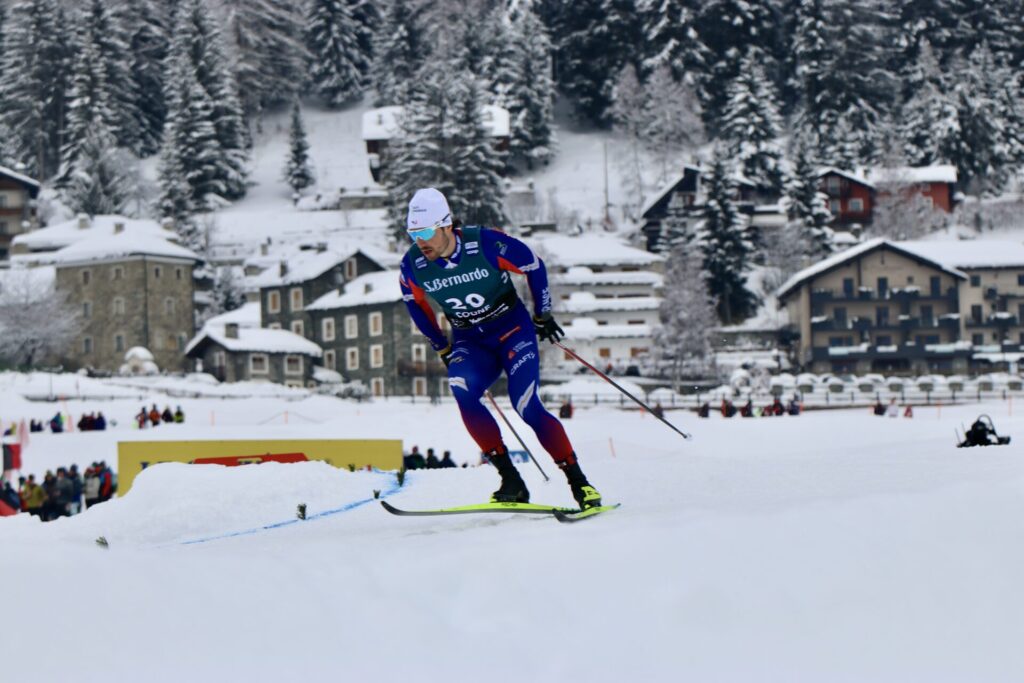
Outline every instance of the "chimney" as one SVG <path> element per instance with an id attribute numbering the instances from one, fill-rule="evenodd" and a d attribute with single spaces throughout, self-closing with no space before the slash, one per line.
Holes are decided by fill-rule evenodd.
<path id="1" fill-rule="evenodd" d="M 91 223 L 90 218 L 88 215 L 89 214 L 81 213 L 77 215 L 78 229 L 88 229 Z"/>
<path id="2" fill-rule="evenodd" d="M 373 287 L 371 283 L 365 283 L 364 286 L 364 294 L 368 294 L 372 291 Z"/>
<path id="3" fill-rule="evenodd" d="M 260 246 L 260 252 L 262 256 L 267 256 L 269 252 L 269 245 L 266 243 L 262 243 Z"/>
<path id="4" fill-rule="evenodd" d="M 281 261 L 279 264 L 279 277 L 285 277 L 288 273 L 288 267 L 287 262 Z"/>
<path id="5" fill-rule="evenodd" d="M 230 322 L 225 324 L 225 337 L 231 339 L 239 339 L 239 327 L 238 323 Z"/>
<path id="6" fill-rule="evenodd" d="M 114 234 L 119 234 L 124 232 L 125 228 L 125 224 L 122 220 L 114 223 Z"/>
<path id="7" fill-rule="evenodd" d="M 169 217 L 164 217 L 160 222 L 161 227 L 167 230 L 174 230 L 174 222 L 173 218 Z"/>
<path id="8" fill-rule="evenodd" d="M 327 248 L 327 246 L 326 242 L 318 242 L 316 245 L 316 250 L 319 254 L 320 253 L 326 252 Z"/>

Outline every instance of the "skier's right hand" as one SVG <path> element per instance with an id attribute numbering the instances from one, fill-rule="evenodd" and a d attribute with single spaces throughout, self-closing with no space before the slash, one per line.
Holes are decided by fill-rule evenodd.
<path id="1" fill-rule="evenodd" d="M 451 345 L 448 345 L 446 348 L 438 352 L 440 358 L 446 367 L 450 366 L 449 365 L 453 349 Z"/>

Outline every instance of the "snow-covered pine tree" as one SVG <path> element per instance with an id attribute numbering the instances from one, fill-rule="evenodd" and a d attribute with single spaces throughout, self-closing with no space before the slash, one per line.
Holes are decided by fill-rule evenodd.
<path id="1" fill-rule="evenodd" d="M 648 120 L 645 127 L 644 138 L 649 151 L 658 165 L 659 182 L 664 182 L 673 174 L 679 172 L 678 163 L 684 149 L 697 147 L 705 140 L 699 100 L 693 87 L 684 81 L 675 81 L 668 66 L 661 66 L 651 72 L 645 85 L 645 97 Z"/>
<path id="2" fill-rule="evenodd" d="M 572 99 L 578 114 L 586 120 L 601 125 L 610 125 L 609 112 L 615 80 L 627 62 L 638 62 L 641 28 L 640 15 L 636 12 L 636 0 L 577 0 L 560 18 L 559 33 L 553 33 L 557 50 L 556 77 L 562 92 Z"/>
<path id="3" fill-rule="evenodd" d="M 522 160 L 530 170 L 535 163 L 545 163 L 553 156 L 556 140 L 552 125 L 554 101 L 554 85 L 551 71 L 552 63 L 552 48 L 550 39 L 544 26 L 532 11 L 525 9 L 515 16 L 510 30 L 513 61 L 512 80 L 499 102 L 509 110 L 510 120 L 510 151 L 514 159 Z"/>
<path id="4" fill-rule="evenodd" d="M 517 79 L 520 66 L 520 53 L 517 47 L 514 21 L 522 22 L 522 14 L 527 13 L 531 14 L 528 9 L 514 12 L 512 18 L 501 6 L 492 9 L 484 15 L 482 25 L 475 28 L 489 38 L 486 49 L 481 65 L 480 82 L 485 91 L 485 103 L 509 108 L 509 95 Z M 534 55 L 534 59 L 545 59 L 545 55 Z M 537 19 L 537 28 L 543 31 L 542 25 Z"/>
<path id="5" fill-rule="evenodd" d="M 452 94 L 454 105 L 452 113 L 451 141 L 453 165 L 451 171 L 457 183 L 447 197 L 454 215 L 467 224 L 491 226 L 503 226 L 507 219 L 504 207 L 504 185 L 501 173 L 505 168 L 503 154 L 496 149 L 484 126 L 482 113 L 483 89 L 471 74 L 463 73 L 455 81 L 456 89 Z"/>
<path id="6" fill-rule="evenodd" d="M 12 5 L 4 27 L 1 70 L 5 77 L 0 80 L 0 122 L 14 135 L 13 146 L 16 150 L 17 161 L 25 164 L 26 172 L 36 177 L 47 178 L 57 171 L 60 162 L 69 62 L 69 50 L 66 39 L 65 18 L 58 0 L 25 0 Z"/>
<path id="7" fill-rule="evenodd" d="M 752 311 L 755 302 L 753 296 L 746 286 L 746 279 L 753 247 L 747 231 L 746 220 L 739 211 L 735 203 L 736 187 L 732 168 L 727 160 L 728 152 L 721 146 L 715 153 L 706 184 L 707 197 L 702 224 L 698 230 L 698 241 L 703 257 L 703 266 L 706 276 L 710 295 L 716 300 L 719 318 L 727 325 L 747 317 Z"/>
<path id="8" fill-rule="evenodd" d="M 176 10 L 170 61 L 180 55 L 187 57 L 195 78 L 203 90 L 210 109 L 208 120 L 213 125 L 218 146 L 215 157 L 216 172 L 213 179 L 220 189 L 217 193 L 228 199 L 237 199 L 245 195 L 246 187 L 248 149 L 250 141 L 243 111 L 225 53 L 221 34 L 202 0 L 185 0 Z"/>
<path id="9" fill-rule="evenodd" d="M 136 108 L 137 96 L 133 89 L 131 74 L 132 57 L 129 46 L 129 38 L 123 13 L 118 5 L 113 5 L 106 0 L 91 0 L 80 20 L 95 46 L 105 76 L 106 100 L 113 116 L 109 129 L 118 145 L 132 150 L 140 148 L 141 128 L 140 115 Z"/>
<path id="10" fill-rule="evenodd" d="M 371 81 L 376 93 L 374 106 L 386 106 L 404 104 L 409 98 L 407 92 L 413 79 L 430 52 L 430 45 L 424 38 L 420 17 L 422 10 L 410 0 L 390 0 L 374 39 L 374 60 L 371 69 Z"/>
<path id="11" fill-rule="evenodd" d="M 210 311 L 211 316 L 220 314 L 241 308 L 246 302 L 245 292 L 239 274 L 236 275 L 234 266 L 222 266 L 215 269 L 213 285 L 213 299 Z"/>
<path id="12" fill-rule="evenodd" d="M 813 129 L 823 120 L 825 111 L 829 110 L 829 104 L 824 98 L 830 87 L 829 82 L 835 75 L 833 71 L 834 59 L 832 37 L 829 32 L 829 18 L 824 7 L 825 0 L 797 0 L 795 25 L 792 40 L 791 57 L 797 90 L 800 95 L 802 112 L 799 118 L 802 127 Z"/>
<path id="13" fill-rule="evenodd" d="M 794 154 L 794 166 L 786 189 L 787 211 L 789 222 L 794 228 L 792 235 L 799 245 L 799 252 L 810 261 L 817 261 L 833 252 L 833 230 L 829 227 L 834 219 L 828 207 L 826 195 L 819 190 L 820 181 L 817 167 L 811 156 L 811 151 L 807 143 L 798 141 Z"/>
<path id="14" fill-rule="evenodd" d="M 679 392 L 683 375 L 702 376 L 707 372 L 712 357 L 711 338 L 718 323 L 715 303 L 710 294 L 700 252 L 692 248 L 678 247 L 668 253 L 663 291 L 664 295 L 659 310 L 659 325 L 655 328 L 653 337 L 659 360 L 669 364 L 673 389 Z"/>
<path id="15" fill-rule="evenodd" d="M 903 104 L 899 125 L 902 147 L 908 163 L 917 167 L 941 162 L 941 146 L 947 141 L 959 135 L 959 125 L 955 103 L 928 40 L 922 40 L 918 50 L 918 57 L 913 79 L 916 83 L 909 100 Z"/>
<path id="16" fill-rule="evenodd" d="M 307 55 L 303 37 L 304 17 L 301 4 L 290 0 L 219 0 L 224 15 L 223 26 L 232 44 L 233 70 L 243 109 L 249 115 L 258 114 L 267 106 L 287 102 L 293 97 L 304 80 Z"/>
<path id="17" fill-rule="evenodd" d="M 372 43 L 366 40 L 368 28 L 355 17 L 351 0 L 311 0 L 308 6 L 305 31 L 305 41 L 309 56 L 309 68 L 312 85 L 328 106 L 339 107 L 360 95 L 367 80 L 372 58 L 370 50 Z"/>
<path id="18" fill-rule="evenodd" d="M 123 12 L 125 25 L 129 28 L 127 37 L 130 56 L 130 91 L 134 99 L 133 107 L 137 121 L 138 139 L 133 149 L 139 156 L 147 157 L 159 151 L 166 110 L 164 99 L 164 65 L 169 45 L 168 31 L 170 18 L 163 10 L 162 6 L 145 0 L 125 0 Z"/>
<path id="19" fill-rule="evenodd" d="M 80 17 L 77 30 L 72 38 L 75 52 L 73 61 L 61 166 L 57 180 L 58 186 L 65 188 L 76 173 L 82 150 L 88 141 L 94 144 L 99 140 L 110 143 L 114 141 L 119 122 L 111 105 L 105 65 L 94 31 L 94 24 L 85 17 Z"/>
<path id="20" fill-rule="evenodd" d="M 68 207 L 77 214 L 84 213 L 92 216 L 104 214 L 121 214 L 133 193 L 137 169 L 133 168 L 135 161 L 130 152 L 123 148 L 118 147 L 114 137 L 98 126 L 88 132 L 82 142 L 71 175 L 65 182 L 63 196 Z"/>
<path id="21" fill-rule="evenodd" d="M 285 170 L 285 178 L 289 186 L 297 193 L 310 186 L 316 181 L 310 164 L 309 155 L 309 147 L 302 119 L 300 106 L 297 99 L 292 107 L 290 134 L 290 149 L 288 161 Z"/>
<path id="22" fill-rule="evenodd" d="M 693 82 L 697 75 L 706 70 L 709 52 L 697 33 L 694 24 L 699 3 L 695 0 L 640 0 L 639 9 L 644 20 L 643 31 L 644 57 L 641 71 L 646 75 L 665 65 L 669 68 L 674 80 L 678 82 L 686 80 Z"/>
<path id="23" fill-rule="evenodd" d="M 731 154 L 745 176 L 754 182 L 762 190 L 777 196 L 783 194 L 784 174 L 781 167 L 782 152 L 778 141 L 781 131 L 781 122 L 773 86 L 761 65 L 764 61 L 763 52 L 752 47 L 741 61 L 738 75 L 728 89 L 728 98 L 723 113 L 721 128 L 722 137 L 726 140 Z"/>

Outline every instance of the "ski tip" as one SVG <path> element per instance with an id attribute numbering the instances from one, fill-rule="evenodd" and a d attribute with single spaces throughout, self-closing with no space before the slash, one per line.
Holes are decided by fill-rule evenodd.
<path id="1" fill-rule="evenodd" d="M 380 500 L 381 506 L 391 514 L 401 514 L 401 511 L 388 503 L 388 502 L 384 500 Z"/>
<path id="2" fill-rule="evenodd" d="M 622 504 L 616 503 L 612 504 L 589 508 L 580 511 L 572 512 L 566 512 L 558 510 L 553 511 L 553 514 L 559 522 L 570 523 L 584 520 L 618 508 Z"/>

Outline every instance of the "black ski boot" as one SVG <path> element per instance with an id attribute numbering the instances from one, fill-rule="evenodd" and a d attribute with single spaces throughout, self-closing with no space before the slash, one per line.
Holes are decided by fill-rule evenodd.
<path id="1" fill-rule="evenodd" d="M 492 494 L 491 502 L 505 502 L 528 503 L 530 495 L 524 481 L 511 461 L 507 448 L 502 446 L 487 453 L 486 457 L 498 470 L 501 477 L 501 484 L 498 490 Z"/>
<path id="2" fill-rule="evenodd" d="M 571 489 L 574 498 L 582 510 L 592 507 L 596 507 L 601 505 L 601 495 L 594 487 L 590 485 L 577 462 L 573 462 L 572 464 L 562 467 Z"/>

